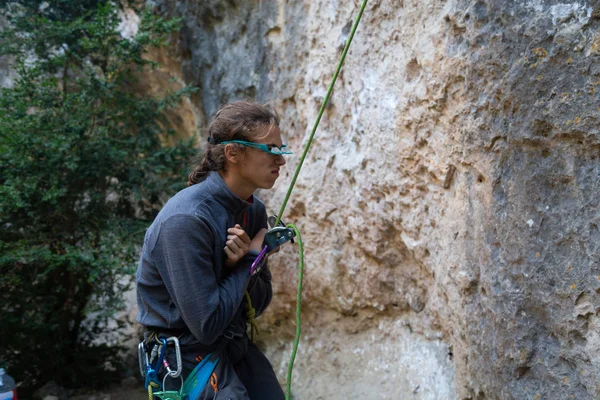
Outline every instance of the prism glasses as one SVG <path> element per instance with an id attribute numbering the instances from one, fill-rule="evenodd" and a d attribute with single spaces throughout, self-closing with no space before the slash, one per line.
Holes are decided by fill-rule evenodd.
<path id="1" fill-rule="evenodd" d="M 293 152 L 289 150 L 285 144 L 280 147 L 274 145 L 268 144 L 270 145 L 264 144 L 251 142 L 239 140 L 232 140 L 228 141 L 223 141 L 218 144 L 232 144 L 230 143 L 240 144 L 249 147 L 255 148 L 267 153 L 274 155 L 282 155 L 293 154 Z"/>

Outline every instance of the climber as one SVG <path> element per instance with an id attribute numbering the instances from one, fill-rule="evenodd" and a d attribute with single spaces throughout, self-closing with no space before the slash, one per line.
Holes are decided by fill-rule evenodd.
<path id="1" fill-rule="evenodd" d="M 271 277 L 268 265 L 264 264 L 259 271 L 251 276 L 250 270 L 263 245 L 267 224 L 265 205 L 253 195 L 256 189 L 272 189 L 285 162 L 283 155 L 291 153 L 282 142 L 278 115 L 269 107 L 249 102 L 235 102 L 221 107 L 208 130 L 209 136 L 205 154 L 188 178 L 188 186 L 170 199 L 161 210 L 146 233 L 136 279 L 139 313 L 136 320 L 146 328 L 145 341 L 148 353 L 161 342 L 155 338 L 178 337 L 180 345 L 182 362 L 182 379 L 186 378 L 199 362 L 209 354 L 218 353 L 219 359 L 209 382 L 202 390 L 199 399 L 212 399 L 217 391 L 224 398 L 261 400 L 284 399 L 284 394 L 270 363 L 247 335 L 247 323 L 253 333 L 254 319 L 266 309 L 272 298 Z M 177 379 L 166 379 L 164 390 L 177 390 L 182 383 Z M 174 351 L 167 351 L 164 358 L 177 369 Z M 157 371 L 161 380 L 165 371 Z"/>

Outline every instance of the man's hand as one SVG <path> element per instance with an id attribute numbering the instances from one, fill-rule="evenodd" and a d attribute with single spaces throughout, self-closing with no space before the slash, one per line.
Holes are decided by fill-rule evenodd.
<path id="1" fill-rule="evenodd" d="M 251 240 L 239 224 L 236 224 L 235 227 L 228 229 L 228 234 L 225 248 L 224 248 L 227 258 L 225 262 L 225 265 L 230 268 L 232 267 L 248 253 L 251 247 Z"/>

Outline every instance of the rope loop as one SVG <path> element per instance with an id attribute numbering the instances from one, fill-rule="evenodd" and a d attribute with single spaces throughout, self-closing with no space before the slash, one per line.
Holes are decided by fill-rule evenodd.
<path id="1" fill-rule="evenodd" d="M 149 400 L 153 400 L 154 396 L 153 395 L 153 388 L 159 388 L 160 386 L 160 385 L 154 382 L 150 382 L 148 386 L 148 392 Z"/>
<path id="2" fill-rule="evenodd" d="M 253 307 L 250 296 L 247 290 L 244 294 L 246 300 L 247 308 L 246 316 L 248 324 L 250 324 L 250 337 L 253 342 L 254 340 L 254 334 L 259 335 L 259 330 L 255 320 L 256 315 L 256 311 Z"/>

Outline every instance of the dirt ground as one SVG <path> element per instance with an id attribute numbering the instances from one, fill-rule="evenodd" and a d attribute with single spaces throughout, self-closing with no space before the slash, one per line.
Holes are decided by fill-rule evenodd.
<path id="1" fill-rule="evenodd" d="M 81 393 L 71 396 L 70 400 L 148 400 L 148 393 L 142 386 L 143 383 L 133 378 L 128 378 L 119 385 L 110 386 L 105 390 L 98 392 Z M 44 400 L 54 400 L 45 398 Z"/>

